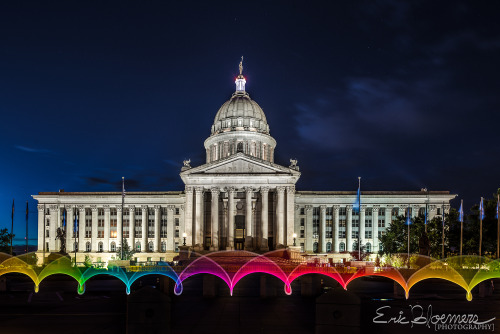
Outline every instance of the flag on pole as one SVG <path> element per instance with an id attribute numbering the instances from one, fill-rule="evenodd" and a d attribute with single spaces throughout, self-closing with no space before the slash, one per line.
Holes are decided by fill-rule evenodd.
<path id="1" fill-rule="evenodd" d="M 75 209 L 74 220 L 74 229 L 75 237 L 78 229 L 78 215 L 76 211 L 76 207 Z"/>
<path id="2" fill-rule="evenodd" d="M 406 212 L 407 210 L 407 215 L 405 224 L 407 225 L 411 225 L 412 224 L 411 219 L 410 211 L 410 207 L 409 205 L 407 209 Z"/>
<path id="3" fill-rule="evenodd" d="M 63 227 L 67 226 L 66 225 L 66 210 L 67 209 L 63 208 Z"/>
<path id="4" fill-rule="evenodd" d="M 427 214 L 428 206 L 426 203 L 425 209 L 424 224 L 427 224 L 428 220 L 427 222 Z"/>
<path id="5" fill-rule="evenodd" d="M 484 219 L 485 215 L 484 212 L 483 197 L 481 197 L 481 200 L 479 210 L 479 214 L 481 219 Z"/>
<path id="6" fill-rule="evenodd" d="M 358 187 L 356 199 L 354 204 L 353 207 L 354 212 L 360 213 L 360 208 L 361 204 L 360 201 L 360 181 L 361 177 L 358 177 Z"/>
<path id="7" fill-rule="evenodd" d="M 497 195 L 497 203 L 496 212 L 496 216 L 497 220 L 499 218 L 500 202 L 500 195 Z"/>
<path id="8" fill-rule="evenodd" d="M 462 224 L 464 220 L 463 206 L 463 202 L 462 200 L 461 205 L 459 211 L 459 220 Z"/>

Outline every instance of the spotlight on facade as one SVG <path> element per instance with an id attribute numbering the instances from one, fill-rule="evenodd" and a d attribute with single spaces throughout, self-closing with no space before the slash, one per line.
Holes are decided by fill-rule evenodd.
<path id="1" fill-rule="evenodd" d="M 293 233 L 293 246 L 296 246 L 296 242 L 297 234 L 295 233 Z"/>

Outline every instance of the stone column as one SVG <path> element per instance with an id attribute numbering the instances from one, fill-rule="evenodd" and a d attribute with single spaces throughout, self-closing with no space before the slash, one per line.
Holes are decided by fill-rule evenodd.
<path id="1" fill-rule="evenodd" d="M 117 205 L 116 207 L 117 213 L 117 236 L 116 241 L 117 239 L 116 246 L 117 248 L 122 246 L 122 241 L 123 243 L 122 237 L 123 239 L 122 232 L 122 226 L 123 222 L 122 219 L 122 209 L 123 209 L 121 205 Z"/>
<path id="2" fill-rule="evenodd" d="M 98 241 L 97 237 L 98 225 L 98 209 L 96 205 L 91 205 L 92 215 L 92 219 L 91 246 L 91 251 L 93 252 L 97 252 L 98 250 Z"/>
<path id="3" fill-rule="evenodd" d="M 287 189 L 286 211 L 286 246 L 293 246 L 293 240 L 295 217 L 295 209 L 294 211 L 295 205 L 294 197 L 295 191 L 295 186 L 289 186 L 285 188 Z"/>
<path id="4" fill-rule="evenodd" d="M 284 229 L 284 197 L 285 187 L 280 186 L 278 187 L 277 188 L 277 206 L 276 210 L 277 222 L 277 230 L 275 234 L 276 236 L 276 244 L 277 248 L 283 247 L 285 245 L 284 234 L 285 230 Z"/>
<path id="5" fill-rule="evenodd" d="M 220 190 L 216 186 L 211 189 L 211 197 L 212 195 L 211 204 L 211 245 L 210 249 L 214 251 L 219 250 L 219 210 L 218 206 L 219 202 L 219 196 Z"/>
<path id="6" fill-rule="evenodd" d="M 167 251 L 174 251 L 175 249 L 175 241 L 174 243 L 175 235 L 175 229 L 174 214 L 175 206 L 173 205 L 168 205 L 167 208 L 167 242 L 166 247 Z M 185 232 L 187 236 L 186 239 L 186 244 L 187 246 L 190 239 L 189 240 L 189 235 Z M 182 239 L 181 246 L 184 241 L 184 240 L 181 233 L 180 236 Z"/>
<path id="7" fill-rule="evenodd" d="M 245 223 L 245 250 L 249 250 L 252 249 L 252 198 L 253 190 L 250 186 L 245 188 L 246 197 L 245 204 L 246 202 Z"/>
<path id="8" fill-rule="evenodd" d="M 374 205 L 372 211 L 372 227 L 373 225 L 372 232 L 372 250 L 373 254 L 378 252 L 378 224 L 379 210 L 380 206 L 376 205 Z"/>
<path id="9" fill-rule="evenodd" d="M 73 207 L 69 207 L 67 208 L 66 209 L 66 228 L 65 232 L 66 236 L 66 253 L 70 253 L 74 251 L 74 245 L 73 247 L 74 242 L 73 233 L 74 218 L 73 213 Z"/>
<path id="10" fill-rule="evenodd" d="M 263 251 L 267 251 L 269 250 L 268 241 L 268 216 L 269 212 L 268 205 L 268 201 L 269 187 L 261 187 L 260 191 L 261 193 L 262 202 L 261 213 L 261 229 L 262 237 L 260 246 L 260 250 Z"/>
<path id="11" fill-rule="evenodd" d="M 229 250 L 233 250 L 234 248 L 234 194 L 235 190 L 234 187 L 230 187 L 229 189 L 228 187 L 228 210 L 227 208 L 228 216 L 228 244 L 227 249 Z"/>
<path id="12" fill-rule="evenodd" d="M 333 208 L 333 212 L 334 218 L 333 216 L 334 222 L 334 228 L 332 233 L 333 239 L 333 249 L 335 253 L 339 253 L 339 236 L 338 238 L 339 232 L 339 205 L 334 205 Z"/>
<path id="13" fill-rule="evenodd" d="M 196 238 L 195 242 L 195 246 L 201 249 L 203 248 L 204 241 L 203 240 L 203 215 L 202 208 L 203 188 L 201 187 L 195 187 L 195 207 L 196 205 L 195 214 L 195 234 Z"/>
<path id="14" fill-rule="evenodd" d="M 411 218 L 413 218 L 418 217 L 420 206 L 418 205 L 413 205 L 412 207 L 412 211 Z"/>
<path id="15" fill-rule="evenodd" d="M 186 245 L 189 246 L 194 245 L 193 221 L 193 187 L 185 186 L 185 209 L 186 209 L 184 217 L 184 233 L 186 233 Z M 167 217 L 167 225 L 169 221 L 170 222 Z M 173 224 L 173 220 L 171 223 Z"/>
<path id="16" fill-rule="evenodd" d="M 312 252 L 313 250 L 314 235 L 313 234 L 313 206 L 311 205 L 307 205 L 305 206 L 306 214 L 306 221 L 305 226 L 306 230 L 305 235 L 306 233 L 306 252 Z"/>
<path id="17" fill-rule="evenodd" d="M 219 246 L 224 248 L 222 249 L 226 249 L 228 245 L 228 229 L 229 231 L 228 224 L 228 204 L 227 200 L 222 202 L 223 207 L 222 226 L 221 234 L 221 238 L 222 238 Z"/>
<path id="18" fill-rule="evenodd" d="M 326 252 L 326 206 L 321 204 L 320 209 L 320 222 L 319 237 L 320 235 L 319 244 L 319 252 Z"/>
<path id="19" fill-rule="evenodd" d="M 58 243 L 57 243 L 55 238 L 57 234 L 57 227 L 59 227 L 58 214 L 59 209 L 57 205 L 51 205 L 49 206 L 50 210 L 50 230 L 49 234 L 50 234 L 49 238 L 45 238 L 47 239 L 45 240 L 49 242 L 49 249 L 48 251 L 58 252 L 59 251 L 58 247 Z"/>
<path id="20" fill-rule="evenodd" d="M 79 205 L 78 208 L 79 212 L 78 229 L 79 238 L 78 243 L 78 251 L 81 252 L 85 252 L 85 220 L 86 222 L 85 208 L 83 205 Z"/>
<path id="21" fill-rule="evenodd" d="M 366 209 L 366 205 L 361 205 L 360 208 L 359 220 L 358 237 L 359 235 L 358 241 L 361 245 L 364 243 L 366 243 L 365 238 L 365 229 Z"/>
<path id="22" fill-rule="evenodd" d="M 110 227 L 110 206 L 108 205 L 104 205 L 104 233 L 103 248 L 103 252 L 108 252 L 109 250 Z"/>
<path id="23" fill-rule="evenodd" d="M 160 229 L 161 221 L 161 206 L 159 205 L 154 205 L 154 211 L 155 215 L 154 222 L 154 237 L 155 241 L 154 244 L 154 248 L 155 252 L 161 252 L 161 233 Z"/>
<path id="24" fill-rule="evenodd" d="M 45 221 L 44 205 L 39 204 L 37 205 L 38 213 L 38 246 L 37 248 L 38 252 L 43 252 L 44 242 L 45 224 L 44 219 Z"/>
<path id="25" fill-rule="evenodd" d="M 129 205 L 129 247 L 134 250 L 136 250 L 135 243 L 135 206 L 133 205 Z"/>
<path id="26" fill-rule="evenodd" d="M 142 205 L 141 207 L 142 211 L 142 215 L 141 220 L 142 218 L 142 226 L 141 224 L 142 230 L 142 243 L 141 252 L 147 252 L 149 251 L 148 244 L 148 229 L 149 231 L 148 225 L 149 217 L 148 206 L 146 205 Z"/>
<path id="27" fill-rule="evenodd" d="M 350 252 L 352 251 L 352 205 L 348 205 L 346 209 L 347 210 L 346 225 L 346 250 Z"/>

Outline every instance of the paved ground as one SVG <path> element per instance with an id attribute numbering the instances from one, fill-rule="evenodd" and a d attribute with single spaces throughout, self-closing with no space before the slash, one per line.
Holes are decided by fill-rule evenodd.
<path id="1" fill-rule="evenodd" d="M 294 282 L 292 296 L 285 296 L 282 282 L 270 276 L 265 276 L 270 298 L 259 298 L 261 274 L 253 274 L 246 277 L 236 285 L 233 296 L 229 296 L 229 290 L 222 281 L 216 280 L 218 296 L 214 298 L 202 298 L 203 276 L 191 278 L 185 281 L 184 293 L 180 296 L 171 296 L 171 329 L 173 333 L 315 333 L 315 298 L 300 296 L 300 282 Z M 92 279 L 87 283 L 85 295 L 79 296 L 76 292 L 76 282 L 63 276 L 52 276 L 42 283 L 39 293 L 33 293 L 33 284 L 22 276 L 9 276 L 9 291 L 0 293 L 0 334 L 21 333 L 69 333 L 73 334 L 126 333 L 127 301 L 124 285 L 116 279 Z M 394 296 L 393 281 L 380 279 L 358 279 L 349 284 L 349 290 L 362 299 L 360 332 L 382 333 L 428 333 L 435 332 L 434 328 L 421 325 L 385 324 L 373 324 L 377 309 L 383 306 L 391 306 L 383 310 L 388 316 L 411 315 L 410 306 L 421 305 L 427 314 L 430 304 L 433 314 L 477 314 L 480 321 L 495 317 L 495 332 L 500 332 L 500 280 L 496 280 L 494 294 L 484 298 L 478 297 L 478 291 L 474 291 L 474 298 L 472 302 L 465 301 L 465 291 L 451 283 L 440 280 L 425 280 L 412 288 L 409 300 Z M 132 290 L 138 290 L 142 286 L 158 286 L 155 276 L 133 284 Z M 326 278 L 323 282 L 324 287 L 340 288 L 335 283 Z M 446 331 L 450 333 L 473 333 L 473 331 Z M 345 332 L 331 327 L 331 333 Z"/>

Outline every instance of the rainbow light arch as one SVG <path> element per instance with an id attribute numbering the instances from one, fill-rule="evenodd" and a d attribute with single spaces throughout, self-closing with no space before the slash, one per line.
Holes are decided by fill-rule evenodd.
<path id="1" fill-rule="evenodd" d="M 0 253 L 0 276 L 11 273 L 19 273 L 27 276 L 33 281 L 35 293 L 39 291 L 39 287 L 43 280 L 51 275 L 60 274 L 70 276 L 78 282 L 78 294 L 85 293 L 85 283 L 93 277 L 100 275 L 109 275 L 115 277 L 124 283 L 128 295 L 131 285 L 140 278 L 147 275 L 162 275 L 174 280 L 174 294 L 182 295 L 184 280 L 199 274 L 209 274 L 221 278 L 228 286 L 231 296 L 237 283 L 246 276 L 255 273 L 265 273 L 276 277 L 284 283 L 284 290 L 289 296 L 292 292 L 291 283 L 302 275 L 313 274 L 323 275 L 336 280 L 346 291 L 349 284 L 356 279 L 367 276 L 379 276 L 391 279 L 399 284 L 405 290 L 405 297 L 409 298 L 410 289 L 416 284 L 426 279 L 437 278 L 452 282 L 466 290 L 466 300 L 472 300 L 472 289 L 483 281 L 500 278 L 500 260 L 468 255 L 437 259 L 419 255 L 411 255 L 416 258 L 409 268 L 397 268 L 392 266 L 378 267 L 367 266 L 363 267 L 332 266 L 310 262 L 299 256 L 292 256 L 288 250 L 276 250 L 261 254 L 245 251 L 222 251 L 205 254 L 192 253 L 192 257 L 182 265 L 173 267 L 167 265 L 148 267 L 132 271 L 111 265 L 106 268 L 76 268 L 68 257 L 62 256 L 43 267 L 30 265 L 26 261 L 30 254 L 16 256 Z M 406 253 L 395 256 L 406 257 Z"/>

